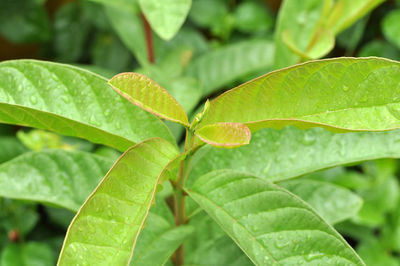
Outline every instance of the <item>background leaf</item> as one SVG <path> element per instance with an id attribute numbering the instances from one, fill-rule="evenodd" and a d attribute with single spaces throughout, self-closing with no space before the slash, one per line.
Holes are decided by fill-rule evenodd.
<path id="1" fill-rule="evenodd" d="M 104 78 L 89 72 L 70 66 L 52 63 L 29 60 L 19 60 L 15 61 L 8 61 L 0 63 L 0 73 L 2 77 L 0 81 L 0 122 L 16 124 L 50 130 L 66 135 L 84 138 L 96 143 L 105 144 L 123 151 L 134 143 L 150 137 L 160 136 L 173 142 L 172 135 L 161 121 L 137 107 L 133 106 L 113 91 Z"/>
<path id="2" fill-rule="evenodd" d="M 313 207 L 321 217 L 325 219 L 328 223 L 333 224 L 347 219 L 356 216 L 357 213 L 361 208 L 363 202 L 361 198 L 351 191 L 329 183 L 325 182 L 303 179 L 296 180 L 292 180 L 277 183 L 281 186 L 299 197 Z"/>
<path id="3" fill-rule="evenodd" d="M 333 264 L 338 263 L 364 265 L 362 261 L 341 236 L 300 199 L 287 191 L 264 180 L 240 173 L 227 170 L 212 172 L 199 179 L 187 193 L 210 215 L 245 252 L 256 265 L 277 264 L 290 264 L 313 263 Z"/>
<path id="4" fill-rule="evenodd" d="M 190 172 L 189 183 L 210 171 L 220 169 L 233 169 L 243 171 L 271 180 L 277 181 L 291 178 L 323 169 L 335 166 L 382 158 L 400 157 L 400 134 L 399 130 L 387 132 L 364 132 L 336 134 L 320 128 L 301 130 L 291 126 L 279 130 L 265 129 L 252 133 L 252 138 L 250 144 L 233 150 L 218 149 L 208 146 L 202 147 L 195 155 L 193 159 L 193 167 Z"/>
<path id="5" fill-rule="evenodd" d="M 12 244 L 7 246 L 3 251 L 1 255 L 1 265 L 6 266 L 29 266 L 33 265 L 38 266 L 49 266 L 54 265 L 55 261 L 52 251 L 48 245 L 42 243 L 32 242 L 21 244 Z"/>
<path id="6" fill-rule="evenodd" d="M 178 31 L 184 22 L 189 11 L 191 4 L 191 0 L 138 0 L 139 3 L 142 10 L 153 30 L 162 38 L 166 40 L 170 40 Z"/>
<path id="7" fill-rule="evenodd" d="M 154 138 L 137 144 L 130 149 L 121 156 L 104 178 L 99 185 L 82 206 L 69 227 L 59 259 L 59 265 L 69 265 L 78 263 L 95 264 L 128 264 L 138 236 L 143 227 L 145 219 L 152 204 L 161 174 L 169 162 L 180 154 L 174 146 L 165 140 L 158 138 Z"/>

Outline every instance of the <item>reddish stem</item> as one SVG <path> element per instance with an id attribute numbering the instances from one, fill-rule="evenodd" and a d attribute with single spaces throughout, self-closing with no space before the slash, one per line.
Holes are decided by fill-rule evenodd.
<path id="1" fill-rule="evenodd" d="M 147 20 L 143 14 L 141 14 L 141 20 L 142 18 L 145 33 L 148 56 L 148 59 L 151 64 L 155 63 L 154 62 L 154 55 L 153 44 L 152 31 L 150 25 Z"/>

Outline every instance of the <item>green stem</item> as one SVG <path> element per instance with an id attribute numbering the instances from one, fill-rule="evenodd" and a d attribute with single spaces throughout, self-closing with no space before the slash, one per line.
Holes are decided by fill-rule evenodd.
<path id="1" fill-rule="evenodd" d="M 192 156 L 193 155 L 189 153 L 185 159 L 180 163 L 179 173 L 177 178 L 177 182 L 175 183 L 174 198 L 174 205 L 175 225 L 179 226 L 188 222 L 187 221 L 185 210 L 185 193 L 183 189 L 185 181 L 187 177 L 190 164 Z M 184 261 L 184 248 L 183 244 L 174 252 L 174 261 L 176 266 L 183 265 Z M 187 129 L 186 133 L 185 148 L 185 152 L 186 152 L 192 149 L 194 139 L 193 134 L 191 130 Z"/>

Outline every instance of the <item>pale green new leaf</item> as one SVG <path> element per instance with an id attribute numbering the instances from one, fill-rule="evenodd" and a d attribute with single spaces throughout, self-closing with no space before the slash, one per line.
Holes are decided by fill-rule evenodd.
<path id="1" fill-rule="evenodd" d="M 69 227 L 59 259 L 58 265 L 74 265 L 78 264 L 97 265 L 124 265 L 128 264 L 138 236 L 143 227 L 148 211 L 153 203 L 157 187 L 164 169 L 179 153 L 174 146 L 165 140 L 159 138 L 155 138 L 137 144 L 124 153 L 114 165 L 95 190 L 82 206 Z"/>
<path id="2" fill-rule="evenodd" d="M 245 125 L 238 123 L 216 123 L 218 124 L 207 125 L 198 130 L 195 131 L 195 135 L 200 139 L 206 143 L 216 147 L 222 147 L 229 148 L 238 147 L 249 144 L 251 136 L 251 132 Z"/>
<path id="3" fill-rule="evenodd" d="M 352 265 L 364 265 L 360 258 L 337 232 L 319 216 L 316 212 L 297 196 L 279 187 L 261 179 L 241 173 L 224 170 L 210 173 L 200 178 L 188 192 L 191 197 L 210 215 L 243 250 L 256 265 L 285 265 L 316 264 L 331 265 L 335 264 Z"/>
<path id="4" fill-rule="evenodd" d="M 252 138 L 250 144 L 236 149 L 229 150 L 216 148 L 209 146 L 202 147 L 194 156 L 192 169 L 188 181 L 191 182 L 210 171 L 220 169 L 233 169 L 247 172 L 274 181 L 288 179 L 319 170 L 340 165 L 382 158 L 400 158 L 400 130 L 385 132 L 363 132 L 336 134 L 320 128 L 301 130 L 291 126 L 279 130 L 265 129 L 252 133 Z"/>
<path id="5" fill-rule="evenodd" d="M 188 76 L 192 76 L 200 80 L 203 86 L 204 95 L 207 95 L 224 86 L 245 76 L 256 72 L 263 71 L 265 73 L 271 70 L 273 61 L 274 49 L 273 43 L 271 41 L 263 40 L 251 40 L 225 46 L 214 51 L 206 53 L 199 57 L 189 64 L 186 73 Z"/>
<path id="6" fill-rule="evenodd" d="M 113 77 L 108 83 L 122 96 L 132 103 L 149 112 L 162 118 L 179 123 L 185 126 L 189 126 L 189 124 L 187 116 L 181 105 L 175 100 L 171 94 L 151 79 L 138 73 L 122 73 Z"/>
<path id="7" fill-rule="evenodd" d="M 227 122 L 242 123 L 249 127 L 252 131 L 266 127 L 279 128 L 288 125 L 294 125 L 301 128 L 318 127 L 323 127 L 333 131 L 343 132 L 354 131 L 382 131 L 400 128 L 400 62 L 378 58 L 336 58 L 309 62 L 269 73 L 242 85 L 223 94 L 210 102 L 209 110 L 204 116 L 199 127 L 220 122 Z"/>
<path id="8" fill-rule="evenodd" d="M 74 67 L 61 64 L 31 60 L 1 61 L 0 66 L 0 122 L 20 125 L 55 131 L 60 134 L 83 138 L 95 143 L 101 143 L 115 148 L 124 151 L 135 143 L 151 137 L 161 137 L 173 142 L 173 137 L 164 124 L 153 116 L 134 106 L 121 97 L 107 84 L 107 80 L 93 73 Z"/>
<path id="9" fill-rule="evenodd" d="M 278 185 L 283 187 L 299 197 L 306 202 L 316 210 L 318 214 L 331 224 L 337 223 L 355 216 L 361 208 L 363 201 L 358 195 L 349 190 L 336 185 L 330 184 L 332 183 L 304 179 L 297 179 L 299 180 L 294 180 L 279 182 Z"/>
<path id="10" fill-rule="evenodd" d="M 78 151 L 52 150 L 46 150 L 46 151 L 26 153 L 14 159 L 0 165 L 0 196 L 3 197 L 24 200 L 37 201 L 59 206 L 73 211 L 77 211 L 87 197 L 112 165 L 112 161 L 102 157 L 89 153 Z"/>
<path id="11" fill-rule="evenodd" d="M 192 0 L 138 0 L 140 6 L 149 23 L 154 31 L 162 38 L 166 40 L 170 40 L 178 31 L 184 22 L 189 11 L 191 4 Z"/>

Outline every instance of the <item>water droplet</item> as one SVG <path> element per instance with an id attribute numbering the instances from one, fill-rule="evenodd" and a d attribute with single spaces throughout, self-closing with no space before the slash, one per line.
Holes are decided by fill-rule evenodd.
<path id="1" fill-rule="evenodd" d="M 33 104 L 37 104 L 37 97 L 33 95 L 30 97 L 31 104 L 32 103 Z"/>
<path id="2" fill-rule="evenodd" d="M 116 123 L 116 127 L 119 131 L 121 129 L 121 125 L 119 121 L 117 121 Z"/>
<path id="3" fill-rule="evenodd" d="M 100 123 L 96 120 L 95 115 L 93 115 L 90 117 L 90 121 L 89 119 L 90 124 L 97 126 L 99 126 L 102 124 Z"/>
<path id="4" fill-rule="evenodd" d="M 61 97 L 65 104 L 66 102 L 67 104 L 70 103 L 70 97 L 65 95 Z"/>
<path id="5" fill-rule="evenodd" d="M 20 92 L 23 90 L 23 86 L 21 85 L 17 87 L 17 91 Z"/>
<path id="6" fill-rule="evenodd" d="M 281 249 L 282 249 L 290 245 L 290 242 L 275 241 L 274 243 L 276 248 Z"/>
<path id="7" fill-rule="evenodd" d="M 345 92 L 349 90 L 349 87 L 345 85 L 344 85 L 342 89 L 344 90 L 342 91 L 346 91 Z"/>
<path id="8" fill-rule="evenodd" d="M 321 253 L 309 253 L 311 254 L 307 254 L 305 257 L 305 260 L 309 262 L 316 259 L 320 258 L 324 255 Z"/>
<path id="9" fill-rule="evenodd" d="M 111 113 L 110 109 L 107 109 L 103 112 L 104 116 L 108 117 Z"/>

